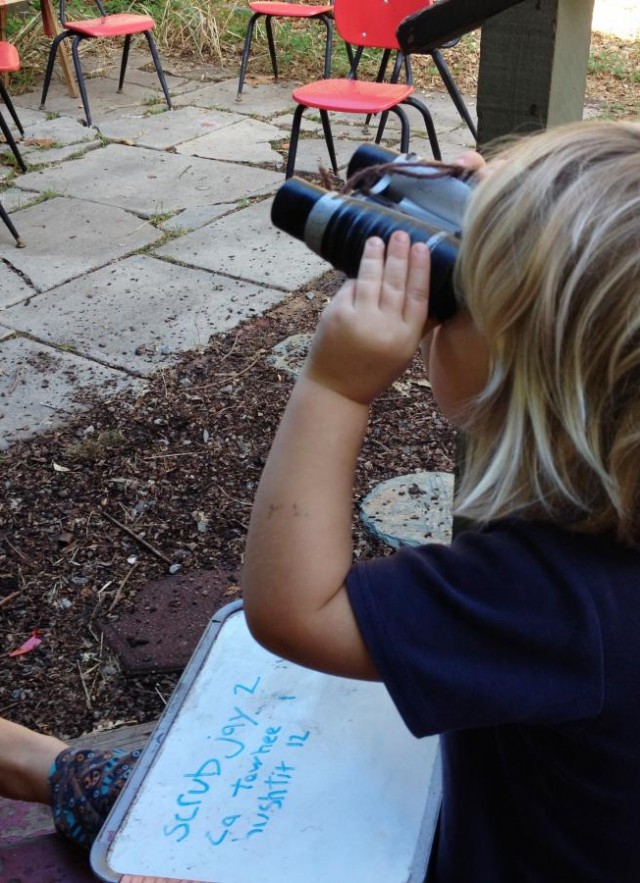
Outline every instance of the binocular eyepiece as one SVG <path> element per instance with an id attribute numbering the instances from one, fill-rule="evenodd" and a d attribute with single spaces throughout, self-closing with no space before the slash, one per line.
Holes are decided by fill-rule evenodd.
<path id="1" fill-rule="evenodd" d="M 451 317 L 456 311 L 456 298 L 453 283 L 453 270 L 460 242 L 462 218 L 471 190 L 470 185 L 431 166 L 419 165 L 419 158 L 412 154 L 402 154 L 372 145 L 362 145 L 353 155 L 348 167 L 348 179 L 361 170 L 374 166 L 392 164 L 372 187 L 347 196 L 328 191 L 295 177 L 287 180 L 275 194 L 270 217 L 275 226 L 302 241 L 313 251 L 350 277 L 356 277 L 366 239 L 375 235 L 387 242 L 394 230 L 405 230 L 413 242 L 420 241 L 428 244 L 431 254 L 430 294 L 429 315 L 441 321 Z"/>

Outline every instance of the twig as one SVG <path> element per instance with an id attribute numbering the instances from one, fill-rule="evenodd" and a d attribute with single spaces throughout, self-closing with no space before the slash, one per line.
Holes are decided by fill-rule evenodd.
<path id="1" fill-rule="evenodd" d="M 197 456 L 201 454 L 200 450 L 196 451 L 186 452 L 180 452 L 157 455 L 153 455 L 148 457 L 143 458 L 144 461 L 148 461 L 158 459 L 171 458 L 175 457 L 190 456 Z"/>
<path id="2" fill-rule="evenodd" d="M 27 560 L 26 556 L 17 548 L 13 545 L 7 537 L 4 537 L 5 541 L 10 548 L 23 560 Z"/>
<path id="3" fill-rule="evenodd" d="M 235 348 L 240 336 L 240 330 L 235 334 L 233 342 L 230 348 L 226 354 L 220 359 L 220 362 L 224 362 L 228 358 L 229 358 L 235 349 Z"/>
<path id="4" fill-rule="evenodd" d="M 169 565 L 173 563 L 171 559 L 147 541 L 138 535 L 128 527 L 105 511 L 102 514 L 113 523 L 135 540 L 142 546 Z"/>
<path id="5" fill-rule="evenodd" d="M 0 599 L 0 608 L 1 608 L 9 604 L 13 600 L 20 595 L 20 591 L 17 590 Z"/>
<path id="6" fill-rule="evenodd" d="M 218 377 L 219 379 L 236 378 L 240 377 L 247 372 L 257 363 L 262 360 L 265 354 L 265 350 L 261 350 L 258 354 L 245 368 L 240 371 L 226 374 L 219 374 Z"/>
<path id="7" fill-rule="evenodd" d="M 79 661 L 77 667 L 85 696 L 88 710 L 92 711 L 92 704 L 90 695 L 88 691 L 84 677 L 81 668 Z"/>
<path id="8" fill-rule="evenodd" d="M 119 601 L 121 597 L 123 589 L 129 578 L 138 565 L 138 561 L 130 567 L 130 569 L 123 579 L 118 587 L 110 605 L 109 606 L 107 611 L 109 614 Z"/>

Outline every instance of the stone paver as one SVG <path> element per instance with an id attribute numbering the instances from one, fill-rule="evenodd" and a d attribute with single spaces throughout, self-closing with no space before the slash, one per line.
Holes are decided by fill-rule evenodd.
<path id="1" fill-rule="evenodd" d="M 17 331 L 29 333 L 50 344 L 72 346 L 75 354 L 129 371 L 147 375 L 157 368 L 171 363 L 179 353 L 204 347 L 211 335 L 235 326 L 247 318 L 258 316 L 282 299 L 282 292 L 207 272 L 188 269 L 147 256 L 134 256 L 101 269 L 18 305 L 0 312 L 0 323 Z"/>
<path id="2" fill-rule="evenodd" d="M 360 515 L 364 525 L 375 537 L 393 548 L 404 545 L 417 546 L 428 542 L 449 543 L 451 539 L 452 522 L 451 513 L 454 479 L 453 474 L 438 472 L 422 472 L 393 478 L 379 484 L 366 496 L 361 506 Z"/>
<path id="3" fill-rule="evenodd" d="M 212 131 L 202 136 L 182 144 L 177 149 L 178 154 L 193 155 L 206 158 L 229 161 L 253 163 L 276 163 L 284 168 L 282 155 L 272 148 L 271 142 L 282 141 L 287 137 L 287 133 L 275 126 L 252 119 L 241 118 L 241 121 L 217 131 Z"/>
<path id="4" fill-rule="evenodd" d="M 67 422 L 76 414 L 86 410 L 88 406 L 78 399 L 78 393 L 91 390 L 105 399 L 126 388 L 134 388 L 139 383 L 136 379 L 68 352 L 57 351 L 33 340 L 17 337 L 13 337 L 0 342 L 0 449 L 4 449 L 19 439 L 42 433 Z M 51 465 L 43 476 L 43 480 L 51 480 L 54 473 Z"/>
<path id="5" fill-rule="evenodd" d="M 290 336 L 273 347 L 272 351 L 267 357 L 267 362 L 277 369 L 286 372 L 294 377 L 298 377 L 308 353 L 310 343 L 312 339 L 312 333 L 298 333 Z"/>
<path id="6" fill-rule="evenodd" d="M 126 116 L 116 119 L 106 121 L 100 125 L 101 134 L 108 139 L 160 150 L 165 150 L 201 136 L 206 133 L 212 133 L 243 119 L 242 115 L 220 111 L 209 111 L 202 108 L 184 107 L 179 109 L 151 115 Z"/>
<path id="7" fill-rule="evenodd" d="M 158 255 L 171 258 L 192 266 L 220 272 L 266 285 L 271 285 L 285 291 L 293 291 L 311 281 L 329 268 L 327 263 L 310 252 L 305 245 L 273 228 L 270 221 L 271 200 L 264 200 L 247 208 L 228 215 L 194 232 L 174 240 L 157 250 Z"/>
<path id="8" fill-rule="evenodd" d="M 117 378 L 118 384 L 136 383 L 183 351 L 204 346 L 211 334 L 260 313 L 328 270 L 330 266 L 299 242 L 275 229 L 270 220 L 271 198 L 281 184 L 293 108 L 292 83 L 248 78 L 242 98 L 236 101 L 237 71 L 206 66 L 165 65 L 176 110 L 167 110 L 146 46 L 138 40 L 131 53 L 123 94 L 117 94 L 118 59 L 94 57 L 86 62 L 87 86 L 95 128 L 84 127 L 81 100 L 70 98 L 57 70 L 44 112 L 40 108 L 40 89 L 15 98 L 27 134 L 21 149 L 33 171 L 21 176 L 0 165 L 0 181 L 11 181 L 0 197 L 27 246 L 18 250 L 5 227 L 0 225 L 0 348 L 7 367 L 1 378 L 5 400 L 10 390 L 12 405 L 24 397 L 25 409 L 11 407 L 14 422 L 9 425 L 6 408 L 0 426 L 7 439 L 42 432 L 60 418 L 75 412 L 71 394 L 80 384 Z M 470 141 L 447 95 L 427 96 L 445 152 L 450 157 L 468 145 Z M 329 163 L 317 111 L 305 113 L 296 171 L 313 172 Z M 344 169 L 359 143 L 375 137 L 376 120 L 366 129 L 363 117 L 335 114 L 332 123 L 340 165 Z M 54 366 L 48 388 L 36 377 L 28 385 L 13 370 L 13 359 L 24 352 L 49 356 Z M 413 120 L 415 144 L 428 150 L 418 116 Z M 391 118 L 384 141 L 392 146 L 398 139 L 398 125 Z M 68 359 L 73 366 L 75 381 L 65 374 Z M 86 377 L 76 370 L 77 364 L 86 367 Z"/>
<path id="9" fill-rule="evenodd" d="M 234 202 L 241 199 L 271 192 L 282 182 L 282 175 L 271 172 L 239 165 L 117 144 L 111 144 L 101 150 L 92 152 L 74 162 L 40 172 L 29 173 L 16 179 L 16 187 L 43 192 L 53 191 L 68 196 L 121 207 L 147 218 L 190 207 Z"/>
<path id="10" fill-rule="evenodd" d="M 282 82 L 267 85 L 263 84 L 255 86 L 247 85 L 240 100 L 236 100 L 237 86 L 237 78 L 216 83 L 208 84 L 200 89 L 177 97 L 176 104 L 185 104 L 213 108 L 225 108 L 246 115 L 265 118 L 291 110 L 296 106 L 291 94 L 294 84 Z"/>
<path id="11" fill-rule="evenodd" d="M 5 263 L 0 261 L 0 322 L 4 321 L 4 308 L 12 305 L 26 299 L 34 294 L 34 290 L 17 271 L 12 268 Z"/>
<path id="12" fill-rule="evenodd" d="M 12 219 L 27 247 L 16 249 L 3 224 L 0 233 L 0 256 L 28 278 L 37 291 L 43 291 L 93 270 L 106 263 L 154 243 L 163 233 L 134 215 L 116 207 L 96 204 L 78 199 L 56 197 L 12 214 Z"/>

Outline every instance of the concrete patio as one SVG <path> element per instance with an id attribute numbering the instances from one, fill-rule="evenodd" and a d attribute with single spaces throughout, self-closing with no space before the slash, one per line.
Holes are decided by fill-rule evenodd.
<path id="1" fill-rule="evenodd" d="M 45 111 L 39 110 L 39 91 L 14 99 L 25 128 L 21 150 L 30 171 L 14 176 L 7 166 L 0 167 L 0 178 L 9 184 L 0 196 L 26 246 L 18 250 L 5 226 L 0 224 L 0 448 L 50 428 L 82 407 L 77 394 L 89 387 L 109 395 L 127 386 L 143 384 L 148 374 L 171 363 L 177 354 L 204 346 L 210 336 L 260 314 L 329 268 L 301 244 L 273 228 L 269 216 L 271 196 L 282 182 L 292 108 L 291 83 L 247 84 L 241 102 L 236 101 L 237 80 L 231 71 L 208 71 L 209 82 L 202 82 L 203 71 L 168 76 L 175 109 L 168 113 L 146 53 L 133 56 L 123 94 L 117 95 L 117 63 L 108 66 L 108 75 L 87 80 L 95 128 L 85 128 L 80 100 L 69 97 L 61 80 L 53 82 Z M 452 159 L 472 141 L 445 93 L 424 96 L 432 111 L 445 159 Z M 308 115 L 298 153 L 297 172 L 312 172 L 329 163 L 319 121 Z M 358 144 L 373 137 L 360 117 L 333 121 L 338 157 L 342 170 Z M 420 120 L 416 113 L 412 150 L 431 156 Z M 396 147 L 398 131 L 390 121 L 388 145 Z M 46 401 L 41 392 L 44 374 L 47 380 Z"/>

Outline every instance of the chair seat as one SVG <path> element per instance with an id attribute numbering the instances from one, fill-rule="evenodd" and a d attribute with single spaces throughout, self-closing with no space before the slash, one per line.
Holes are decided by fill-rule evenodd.
<path id="1" fill-rule="evenodd" d="M 302 3 L 286 2 L 277 2 L 277 0 L 258 0 L 258 2 L 249 2 L 249 8 L 255 13 L 281 17 L 304 18 L 308 18 L 332 12 L 332 5 L 319 5 L 315 6 Z"/>
<path id="2" fill-rule="evenodd" d="M 331 111 L 350 113 L 377 114 L 391 109 L 406 99 L 414 90 L 413 86 L 408 84 L 393 84 L 345 79 L 329 79 L 316 81 L 293 90 L 292 96 L 297 103 L 309 107 Z"/>
<path id="3" fill-rule="evenodd" d="M 19 70 L 20 66 L 20 61 L 17 49 L 11 44 L 5 41 L 0 41 L 0 71 L 5 72 L 11 72 Z"/>
<path id="4" fill-rule="evenodd" d="M 68 21 L 64 24 L 66 30 L 92 38 L 105 38 L 145 32 L 154 28 L 155 23 L 152 17 L 145 15 L 126 13 L 119 13 L 99 18 L 74 21 Z"/>

